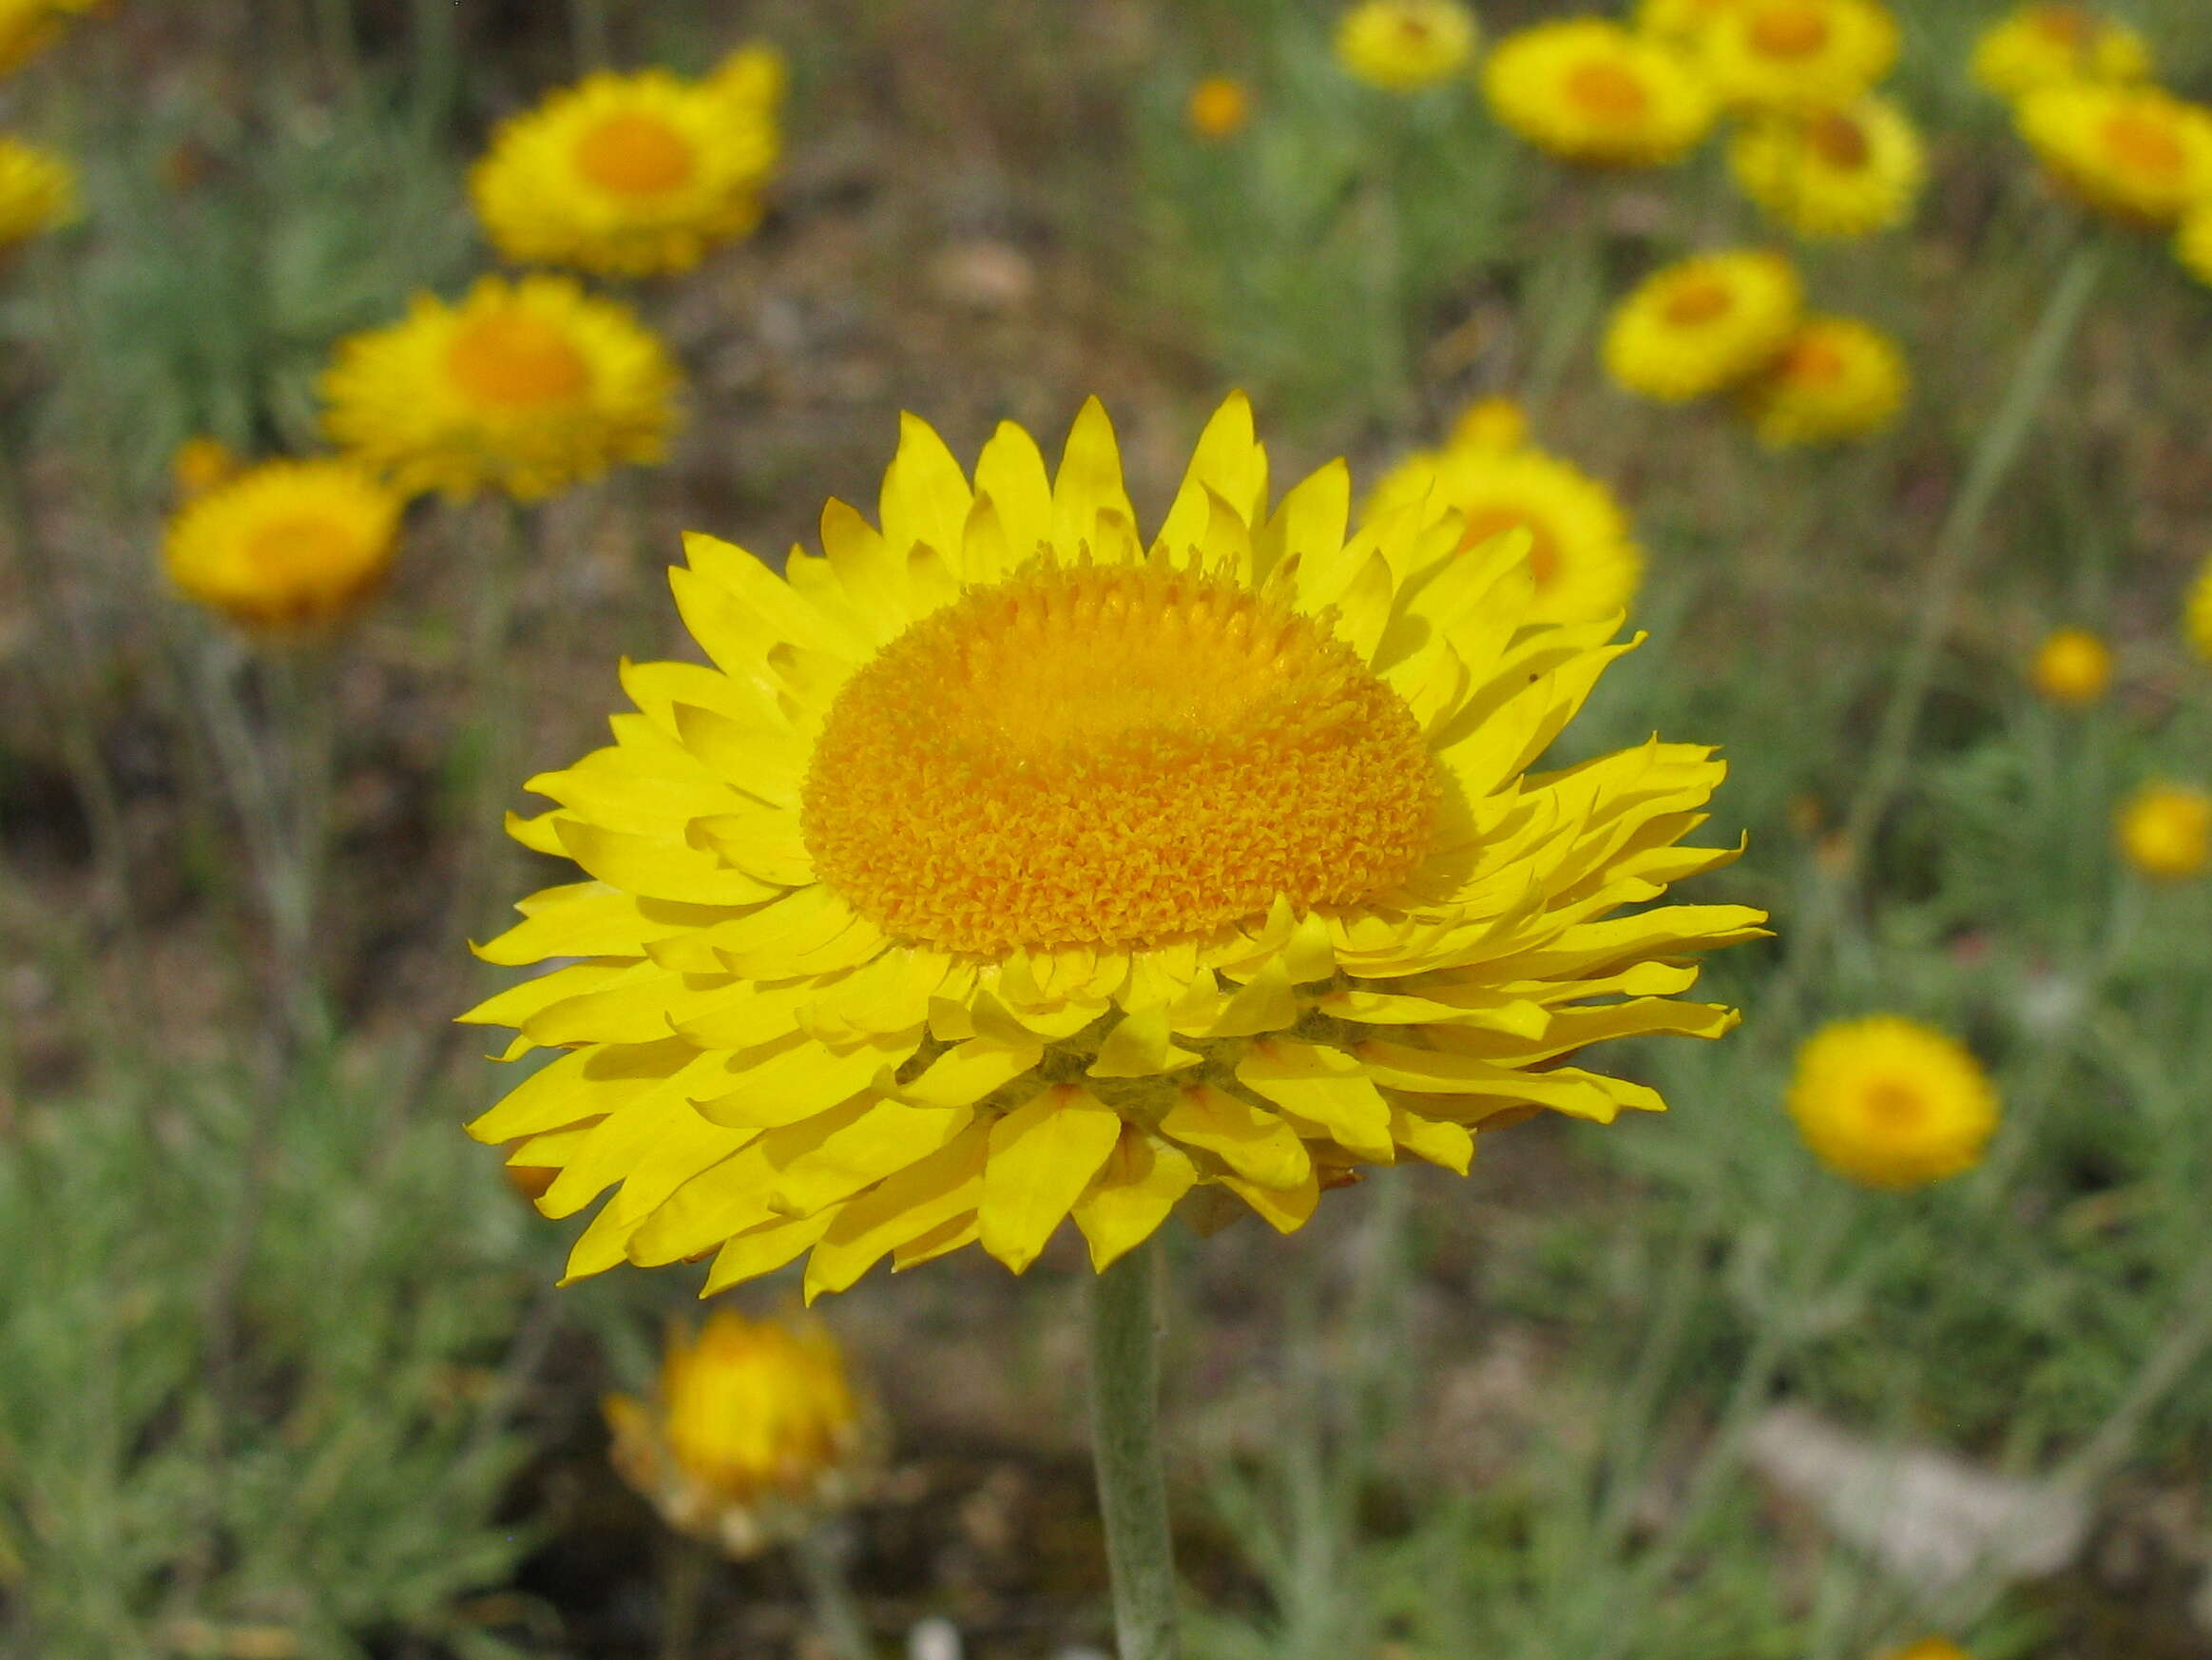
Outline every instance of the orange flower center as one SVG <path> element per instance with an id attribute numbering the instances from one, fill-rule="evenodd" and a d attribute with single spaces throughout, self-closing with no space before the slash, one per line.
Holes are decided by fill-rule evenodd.
<path id="1" fill-rule="evenodd" d="M 510 308 L 487 312 L 464 324 L 448 350 L 446 366 L 452 382 L 471 401 L 499 409 L 529 409 L 566 402 L 581 396 L 589 384 L 589 365 L 569 337 L 555 325 L 519 309 Z"/>
<path id="2" fill-rule="evenodd" d="M 1663 309 L 1663 317 L 1669 326 L 1685 329 L 1696 328 L 1720 319 L 1734 309 L 1735 296 L 1728 285 L 1712 277 L 1692 278 L 1679 285 L 1667 299 Z"/>
<path id="3" fill-rule="evenodd" d="M 2053 45 L 2071 49 L 2077 49 L 2087 45 L 2091 35 L 2093 25 L 2087 13 L 2081 7 L 2068 5 L 2048 5 L 2037 9 L 2032 20 L 2033 29 Z"/>
<path id="4" fill-rule="evenodd" d="M 1747 33 L 1750 46 L 1761 56 L 1783 59 L 1799 59 L 1816 55 L 1828 46 L 1833 32 L 1831 21 L 1821 10 L 1811 5 L 1784 3 L 1765 6 L 1751 18 Z"/>
<path id="5" fill-rule="evenodd" d="M 1530 536 L 1527 562 L 1537 591 L 1543 592 L 1556 581 L 1561 564 L 1560 545 L 1547 525 L 1522 508 L 1498 506 L 1476 510 L 1468 516 L 1459 550 L 1470 550 L 1511 531 L 1527 531 Z"/>
<path id="6" fill-rule="evenodd" d="M 1808 335 L 1794 341 L 1785 351 L 1779 370 L 1782 379 L 1807 387 L 1823 387 L 1836 384 L 1847 376 L 1849 360 L 1834 341 L 1816 335 Z"/>
<path id="7" fill-rule="evenodd" d="M 2102 137 L 2106 150 L 2120 164 L 2139 173 L 2168 180 L 2180 177 L 2187 168 L 2189 154 L 2171 123 L 2141 109 L 2128 109 L 2112 114 L 2103 123 Z"/>
<path id="8" fill-rule="evenodd" d="M 309 512 L 281 514 L 256 528 L 243 542 L 244 560 L 258 578 L 275 584 L 310 582 L 351 568 L 356 561 L 357 539 L 346 526 L 323 514 Z"/>
<path id="9" fill-rule="evenodd" d="M 1588 59 L 1574 66 L 1564 80 L 1567 98 L 1585 113 L 1605 121 L 1632 122 L 1645 116 L 1650 108 L 1651 96 L 1642 77 L 1622 64 L 1604 59 Z"/>
<path id="10" fill-rule="evenodd" d="M 699 161 L 691 140 L 662 118 L 643 112 L 625 111 L 606 116 L 584 132 L 577 143 L 572 156 L 578 171 L 592 183 L 612 194 L 626 197 L 648 197 L 677 189 L 692 180 Z"/>
<path id="11" fill-rule="evenodd" d="M 1265 913 L 1279 895 L 1299 907 L 1358 903 L 1400 883 L 1430 849 L 1440 801 L 1439 778 L 1411 710 L 1327 627 L 1232 581 L 1155 562 L 1134 567 L 1035 566 L 961 599 L 907 629 L 844 685 L 824 720 L 801 795 L 801 835 L 823 882 L 886 933 L 948 950 L 975 953 L 1086 944 L 1114 949 L 1202 933 Z"/>
<path id="12" fill-rule="evenodd" d="M 1830 111 L 1814 118 L 1806 126 L 1806 142 L 1815 154 L 1831 166 L 1840 170 L 1856 171 L 1865 167 L 1871 160 L 1872 145 L 1865 128 L 1857 120 L 1844 113 Z"/>
<path id="13" fill-rule="evenodd" d="M 1929 1115 L 1929 1104 L 1923 1092 L 1904 1081 L 1882 1079 L 1870 1084 L 1861 1097 L 1866 1117 L 1875 1129 L 1893 1134 L 1907 1134 L 1924 1125 Z"/>

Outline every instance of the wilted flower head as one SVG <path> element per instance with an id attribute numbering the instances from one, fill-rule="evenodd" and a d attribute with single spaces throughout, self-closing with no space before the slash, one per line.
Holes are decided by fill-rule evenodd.
<path id="1" fill-rule="evenodd" d="M 2212 792 L 2162 780 L 2143 784 L 2119 809 L 2115 828 L 2120 850 L 2126 862 L 2141 875 L 2157 881 L 2182 881 L 2202 875 L 2212 862 Z"/>
<path id="2" fill-rule="evenodd" d="M 264 462 L 188 501 L 170 520 L 163 546 L 163 564 L 170 581 L 180 591 L 250 628 L 278 631 L 317 629 L 339 620 L 380 584 L 394 553 L 402 502 L 365 472 L 342 460 Z"/>
<path id="3" fill-rule="evenodd" d="M 1999 1118 L 1998 1099 L 1981 1066 L 1963 1045 L 1936 1029 L 1899 1016 L 1883 1014 L 1829 1024 L 1802 1045 L 1787 1105 L 1811 1150 L 1832 1170 L 1869 1187 L 1899 1190 L 1916 1187 L 1962 1172 L 1977 1164 Z"/>

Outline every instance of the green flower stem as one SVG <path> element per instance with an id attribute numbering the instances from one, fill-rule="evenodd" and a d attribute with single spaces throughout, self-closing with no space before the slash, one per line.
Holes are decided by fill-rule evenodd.
<path id="1" fill-rule="evenodd" d="M 827 1527 L 815 1529 L 793 1543 L 792 1554 L 806 1587 L 816 1623 L 830 1650 L 841 1660 L 874 1660 L 875 1650 L 859 1605 L 846 1571 L 840 1542 Z"/>
<path id="2" fill-rule="evenodd" d="M 2107 259 L 2107 243 L 2089 240 L 2077 247 L 2051 288 L 2041 318 L 2018 361 L 2002 402 L 1972 454 L 1966 476 L 1938 534 L 1922 584 L 1915 623 L 1865 772 L 1842 834 L 1847 860 L 1817 888 L 1800 922 L 1788 932 L 1792 955 L 1766 999 L 1770 1032 L 1783 1035 L 1791 1029 L 1809 976 L 1815 973 L 1846 910 L 1865 861 L 1868 843 L 1906 782 L 1912 751 L 1955 609 L 1990 510 L 2014 465 L 2075 338 Z"/>
<path id="3" fill-rule="evenodd" d="M 1148 1239 L 1097 1276 L 1090 1290 L 1088 1329 L 1094 1454 L 1112 1586 L 1119 1660 L 1179 1660 L 1175 1581 L 1164 1470 L 1158 1432 L 1157 1314 L 1155 1304 L 1156 1245 Z"/>

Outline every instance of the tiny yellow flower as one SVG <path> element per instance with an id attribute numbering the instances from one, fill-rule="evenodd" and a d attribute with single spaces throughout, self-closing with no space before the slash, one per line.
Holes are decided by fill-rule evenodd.
<path id="1" fill-rule="evenodd" d="M 1335 37 L 1335 51 L 1341 66 L 1357 80 L 1389 92 L 1410 92 L 1436 86 L 1463 70 L 1473 53 L 1478 32 L 1473 13 L 1454 0 L 1359 0 L 1340 16 Z"/>
<path id="2" fill-rule="evenodd" d="M 1802 315 L 1802 284 L 1794 265 L 1782 255 L 1761 250 L 1732 250 L 1691 258 L 1653 272 L 1619 304 L 1609 322 L 1603 348 L 1606 372 L 1625 390 L 1661 401 L 1686 402 L 1738 386 L 1770 364 L 1794 334 Z"/>
<path id="3" fill-rule="evenodd" d="M 2121 806 L 2116 820 L 2116 835 L 2121 853 L 2127 863 L 2141 875 L 2161 881 L 2181 881 L 2202 875 L 2212 860 L 2212 794 L 2197 787 L 2154 780 L 2143 785 Z"/>
<path id="4" fill-rule="evenodd" d="M 1219 143 L 1235 136 L 1248 125 L 1252 111 L 1252 97 L 1244 83 L 1227 75 L 1216 75 L 1204 78 L 1192 87 L 1186 105 L 1186 124 L 1197 137 L 1210 143 Z"/>
<path id="5" fill-rule="evenodd" d="M 51 45 L 70 20 L 94 9 L 104 0 L 0 0 L 0 75 L 14 71 Z"/>
<path id="6" fill-rule="evenodd" d="M 1720 11 L 1702 37 L 1700 59 L 1723 103 L 1736 107 L 1824 107 L 1852 103 L 1888 73 L 1898 54 L 1898 31 L 1893 15 L 1875 0 L 1742 0 Z"/>
<path id="7" fill-rule="evenodd" d="M 2112 650 L 2099 635 L 2077 627 L 2055 629 L 2040 645 L 2030 668 L 2030 681 L 2036 692 L 2048 702 L 2065 707 L 2084 707 L 2100 701 L 2110 685 L 2114 666 Z"/>
<path id="8" fill-rule="evenodd" d="M 272 631 L 313 630 L 334 623 L 355 608 L 383 579 L 394 552 L 402 502 L 367 473 L 346 461 L 321 459 L 263 463 L 187 502 L 170 520 L 162 551 L 166 575 L 177 589 L 245 627 Z"/>
<path id="9" fill-rule="evenodd" d="M 848 1377 L 842 1355 L 828 1332 L 813 1322 L 750 1321 L 725 1307 L 712 1314 L 696 1336 L 671 1330 L 653 1401 L 610 1395 L 604 1403 L 616 1468 L 680 1532 L 711 1541 L 732 1558 L 744 1558 L 804 1535 L 829 1515 L 860 1499 L 876 1472 L 883 1451 L 880 1419 Z"/>
<path id="10" fill-rule="evenodd" d="M 2145 39 L 2129 26 L 2079 4 L 2044 3 L 2020 6 L 1988 29 L 1978 39 L 1970 64 L 1972 77 L 1987 89 L 2008 99 L 2017 99 L 2049 87 L 2076 82 L 2128 82 L 2148 79 L 2153 66 Z"/>
<path id="11" fill-rule="evenodd" d="M 1701 47 L 1714 24 L 1722 13 L 1742 4 L 1744 0 L 1640 0 L 1635 14 L 1635 26 L 1641 32 L 1676 47 L 1694 50 Z"/>
<path id="12" fill-rule="evenodd" d="M 650 465 L 662 461 L 676 415 L 677 370 L 666 349 L 624 305 L 587 295 L 570 279 L 536 275 L 512 282 L 486 277 L 457 305 L 418 296 L 404 321 L 341 341 L 321 383 L 327 430 L 333 440 L 411 494 L 434 490 L 459 499 L 489 490 L 533 501 L 627 464 Z"/>
<path id="13" fill-rule="evenodd" d="M 1896 1015 L 1879 1014 L 1829 1024 L 1812 1036 L 1799 1051 L 1786 1104 L 1809 1148 L 1831 1170 L 1868 1187 L 1895 1190 L 1914 1188 L 1962 1172 L 1977 1164 L 1999 1120 L 1999 1099 L 1980 1065 L 1967 1048 L 1938 1030 Z"/>
<path id="14" fill-rule="evenodd" d="M 188 498 L 202 494 L 233 477 L 241 468 L 240 458 L 219 439 L 202 434 L 187 439 L 179 445 L 172 457 L 171 466 L 172 480 L 180 497 Z"/>
<path id="15" fill-rule="evenodd" d="M 2201 569 L 2185 603 L 2184 615 L 2184 633 L 2198 654 L 2212 664 L 2212 557 L 2208 557 Z"/>
<path id="16" fill-rule="evenodd" d="M 1467 406 L 1456 418 L 1447 440 L 1450 448 L 1506 453 L 1522 447 L 1529 439 L 1528 415 L 1517 400 L 1500 395 L 1477 399 Z"/>
<path id="17" fill-rule="evenodd" d="M 1972 1660 L 1970 1653 L 1949 1638 L 1931 1636 L 1887 1651 L 1880 1660 Z"/>
<path id="18" fill-rule="evenodd" d="M 1741 398 L 1761 444 L 1777 449 L 1831 445 L 1872 436 L 1894 426 L 1906 401 L 1910 382 L 1902 354 L 1885 334 L 1854 318 L 1816 315 L 1803 320 L 1770 364 L 1744 385 Z"/>
<path id="19" fill-rule="evenodd" d="M 1801 236 L 1815 240 L 1857 238 L 1896 226 L 1909 219 L 1926 179 L 1925 150 L 1918 132 L 1896 104 L 1870 93 L 1850 106 L 1816 110 L 1775 110 L 1752 114 L 1741 127 L 1728 150 L 1732 172 L 1744 193 L 1774 220 Z"/>
<path id="20" fill-rule="evenodd" d="M 1507 37 L 1496 46 L 1484 68 L 1483 82 L 1490 103 L 1501 123 L 1535 146 L 1570 163 L 1600 166 L 1651 166 L 1678 161 L 1702 140 L 1713 123 L 1717 108 L 1702 78 L 1674 50 L 1607 21 L 1586 18 L 1537 25 Z"/>
<path id="21" fill-rule="evenodd" d="M 515 263 L 568 266 L 601 275 L 639 276 L 687 271 L 713 247 L 752 231 L 761 215 L 760 191 L 779 154 L 773 102 L 780 83 L 759 56 L 724 71 L 726 83 L 685 83 L 660 69 L 629 75 L 596 74 L 503 124 L 471 175 L 471 194 L 487 231 L 503 257 Z"/>
<path id="22" fill-rule="evenodd" d="M 0 134 L 0 252 L 74 220 L 79 210 L 76 170 L 65 157 L 41 147 Z"/>
<path id="23" fill-rule="evenodd" d="M 2091 208 L 2134 225 L 2153 227 L 2174 224 L 2194 204 L 2212 197 L 2212 112 L 2154 87 L 2069 83 L 2046 88 L 2027 96 L 2016 109 L 2019 128 L 2058 187 Z"/>

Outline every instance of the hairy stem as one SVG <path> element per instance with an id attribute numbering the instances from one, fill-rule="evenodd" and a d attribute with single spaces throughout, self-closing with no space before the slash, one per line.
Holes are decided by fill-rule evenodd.
<path id="1" fill-rule="evenodd" d="M 1119 1660 L 1177 1660 L 1180 1650 L 1176 1629 L 1175 1578 L 1158 1422 L 1157 1314 L 1155 1305 L 1156 1246 L 1149 1239 L 1098 1275 L 1091 1287 L 1088 1324 L 1094 1454 L 1113 1594 Z"/>

